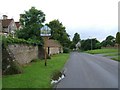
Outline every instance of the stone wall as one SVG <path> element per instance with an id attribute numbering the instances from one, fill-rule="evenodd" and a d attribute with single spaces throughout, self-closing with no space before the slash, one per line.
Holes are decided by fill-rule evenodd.
<path id="1" fill-rule="evenodd" d="M 13 53 L 15 58 L 18 62 L 18 63 L 22 65 L 27 63 L 31 62 L 31 60 L 39 58 L 38 57 L 38 46 L 34 46 L 19 44 L 15 44 L 13 45 L 8 45 L 8 47 L 12 53 Z"/>

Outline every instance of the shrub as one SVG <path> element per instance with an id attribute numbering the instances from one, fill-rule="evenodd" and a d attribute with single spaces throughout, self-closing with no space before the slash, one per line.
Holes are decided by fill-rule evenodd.
<path id="1" fill-rule="evenodd" d="M 35 40 L 29 39 L 28 40 L 16 38 L 17 37 L 13 38 L 8 36 L 7 38 L 4 36 L 2 36 L 2 43 L 4 43 L 4 45 L 13 44 L 22 44 L 35 45 L 42 45 L 40 41 L 39 40 Z"/>
<path id="2" fill-rule="evenodd" d="M 70 52 L 69 48 L 65 47 L 63 49 L 63 53 L 69 53 Z"/>
<path id="3" fill-rule="evenodd" d="M 55 70 L 52 75 L 52 80 L 58 80 L 59 78 L 60 76 L 61 78 L 62 74 L 59 70 Z"/>
<path id="4" fill-rule="evenodd" d="M 15 59 L 11 52 L 9 51 L 7 47 L 3 46 L 2 49 L 2 74 L 5 75 L 18 74 L 23 72 L 21 71 L 23 71 L 21 66 L 19 64 Z"/>

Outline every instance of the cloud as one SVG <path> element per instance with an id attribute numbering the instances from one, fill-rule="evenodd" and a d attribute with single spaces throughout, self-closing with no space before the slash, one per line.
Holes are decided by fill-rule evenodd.
<path id="1" fill-rule="evenodd" d="M 120 0 L 2 0 L 1 3 L 2 3 L 0 6 L 0 15 L 5 14 L 7 14 L 9 18 L 14 18 L 16 22 L 17 21 L 19 20 L 19 14 L 23 13 L 26 10 L 28 10 L 32 7 L 30 6 L 34 6 L 38 9 L 43 11 L 46 15 L 46 23 L 47 23 L 54 19 L 59 19 L 59 21 L 63 23 L 63 24 L 66 28 L 67 32 L 73 37 L 74 33 L 77 32 L 81 34 L 81 38 L 88 38 L 89 35 L 92 36 L 96 37 L 101 40 L 102 39 L 109 34 L 113 35 L 115 34 L 117 30 L 118 16 L 118 1 Z"/>

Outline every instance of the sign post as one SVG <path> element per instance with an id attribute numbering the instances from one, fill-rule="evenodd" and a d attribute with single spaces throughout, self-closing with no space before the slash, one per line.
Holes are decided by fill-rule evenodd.
<path id="1" fill-rule="evenodd" d="M 44 48 L 45 52 L 44 56 L 45 60 L 45 66 L 47 66 L 47 55 L 46 51 L 47 45 L 47 41 L 51 35 L 51 29 L 46 25 L 44 25 L 41 29 L 41 31 L 40 36 L 43 37 L 44 43 Z"/>

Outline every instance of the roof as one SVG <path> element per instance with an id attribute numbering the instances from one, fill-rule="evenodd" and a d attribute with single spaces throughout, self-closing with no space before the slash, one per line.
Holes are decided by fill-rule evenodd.
<path id="1" fill-rule="evenodd" d="M 56 40 L 49 39 L 49 41 L 48 39 L 46 43 L 47 47 L 62 47 L 62 45 Z"/>
<path id="2" fill-rule="evenodd" d="M 4 19 L 6 20 L 2 20 L 2 24 L 3 28 L 4 28 L 8 27 L 11 22 L 13 19 Z"/>
<path id="3" fill-rule="evenodd" d="M 15 22 L 15 23 L 18 29 L 20 27 L 20 23 L 19 22 Z"/>

